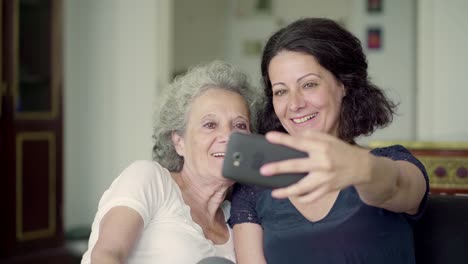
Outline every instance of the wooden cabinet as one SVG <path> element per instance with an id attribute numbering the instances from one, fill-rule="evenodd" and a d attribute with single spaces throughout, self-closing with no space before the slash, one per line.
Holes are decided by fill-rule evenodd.
<path id="1" fill-rule="evenodd" d="M 63 125 L 62 102 L 62 16 L 62 0 L 1 0 L 1 49 L 0 124 L 0 195 L 2 203 L 0 222 L 1 233 L 0 240 L 0 263 L 66 263 L 66 252 L 64 252 L 62 195 L 63 175 L 62 129 Z"/>

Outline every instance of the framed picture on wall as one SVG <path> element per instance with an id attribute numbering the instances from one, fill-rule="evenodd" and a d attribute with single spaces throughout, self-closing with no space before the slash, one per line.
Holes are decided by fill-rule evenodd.
<path id="1" fill-rule="evenodd" d="M 371 27 L 367 29 L 367 48 L 370 50 L 378 50 L 382 49 L 383 41 L 382 29 L 379 27 Z"/>
<path id="2" fill-rule="evenodd" d="M 367 0 L 367 12 L 370 13 L 382 13 L 383 11 L 383 1 L 385 0 Z"/>

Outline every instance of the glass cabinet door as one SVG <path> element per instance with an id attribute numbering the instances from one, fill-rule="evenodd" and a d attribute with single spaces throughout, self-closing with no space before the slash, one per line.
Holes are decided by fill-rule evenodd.
<path id="1" fill-rule="evenodd" d="M 53 67 L 53 62 L 54 36 L 53 31 L 56 21 L 53 21 L 51 2 L 50 0 L 17 0 L 15 11 L 17 14 L 15 24 L 14 41 L 19 45 L 12 45 L 18 49 L 14 51 L 15 55 L 14 62 L 15 78 L 13 82 L 14 110 L 16 119 L 52 119 L 56 117 L 58 104 L 57 96 L 57 82 L 51 73 L 56 71 Z"/>

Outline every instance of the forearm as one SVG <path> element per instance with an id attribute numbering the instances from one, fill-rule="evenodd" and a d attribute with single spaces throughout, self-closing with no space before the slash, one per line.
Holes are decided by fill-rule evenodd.
<path id="1" fill-rule="evenodd" d="M 385 157 L 377 157 L 369 154 L 367 161 L 366 172 L 362 172 L 365 176 L 362 184 L 357 184 L 356 188 L 363 202 L 369 205 L 386 209 L 395 212 L 405 212 L 411 214 L 417 213 L 420 204 L 426 190 L 426 185 L 424 177 L 420 169 L 413 164 L 404 160 L 395 161 Z"/>
<path id="2" fill-rule="evenodd" d="M 369 205 L 379 207 L 384 207 L 387 201 L 391 201 L 398 191 L 399 185 L 400 171 L 393 160 L 382 157 L 377 157 L 367 152 L 367 156 L 363 156 L 364 160 L 361 166 L 362 170 L 360 173 L 362 183 L 355 185 L 362 201 Z"/>

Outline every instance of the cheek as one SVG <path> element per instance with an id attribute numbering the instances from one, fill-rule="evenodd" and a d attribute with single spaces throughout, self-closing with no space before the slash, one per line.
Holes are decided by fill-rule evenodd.
<path id="1" fill-rule="evenodd" d="M 274 112 L 277 113 L 279 113 L 283 111 L 285 106 L 284 100 L 277 99 L 273 98 L 272 103 Z"/>
<path id="2" fill-rule="evenodd" d="M 335 98 L 335 102 L 334 102 L 337 107 L 337 108 L 341 108 L 344 95 L 344 94 L 340 92 L 336 94 L 334 98 Z"/>
<path id="3" fill-rule="evenodd" d="M 335 98 L 335 102 L 336 104 L 341 105 L 343 99 L 346 94 L 344 87 L 341 85 L 337 85 L 335 92 L 332 96 L 335 96 L 332 98 Z"/>
<path id="4" fill-rule="evenodd" d="M 322 92 L 324 93 L 316 94 L 318 95 L 314 98 L 311 98 L 316 106 L 321 107 L 319 108 L 328 107 L 335 107 L 338 105 L 340 105 L 341 98 L 342 97 L 337 94 L 339 93 L 326 92 Z"/>
<path id="5" fill-rule="evenodd" d="M 194 145 L 194 150 L 195 152 L 198 151 L 200 152 L 208 150 L 216 140 L 217 134 L 215 133 L 212 133 L 208 134 L 204 134 L 198 139 Z"/>

